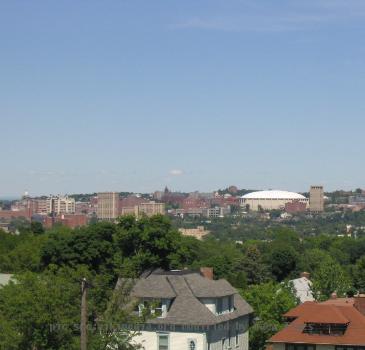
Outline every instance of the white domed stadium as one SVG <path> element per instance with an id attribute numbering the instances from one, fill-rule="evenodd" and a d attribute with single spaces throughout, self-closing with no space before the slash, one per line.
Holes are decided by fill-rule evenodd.
<path id="1" fill-rule="evenodd" d="M 287 203 L 290 203 L 296 201 L 304 203 L 308 205 L 309 200 L 304 196 L 300 194 L 293 192 L 284 191 L 276 190 L 270 190 L 266 191 L 258 191 L 249 193 L 241 197 L 240 200 L 241 206 L 245 207 L 249 205 L 250 210 L 257 211 L 261 208 L 265 210 L 283 209 Z"/>

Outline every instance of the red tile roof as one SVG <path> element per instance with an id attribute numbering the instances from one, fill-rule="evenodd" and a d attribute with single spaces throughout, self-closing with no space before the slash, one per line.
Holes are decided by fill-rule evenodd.
<path id="1" fill-rule="evenodd" d="M 285 328 L 270 338 L 269 343 L 294 343 L 317 344 L 344 345 L 365 345 L 365 316 L 360 313 L 355 307 L 349 307 L 340 303 L 336 304 L 326 303 L 306 302 L 290 311 L 283 316 L 288 317 L 296 317 L 296 319 Z M 328 324 L 339 323 L 339 324 L 348 323 L 347 329 L 343 335 L 325 335 L 302 333 L 307 322 L 312 323 L 324 323 Z"/>

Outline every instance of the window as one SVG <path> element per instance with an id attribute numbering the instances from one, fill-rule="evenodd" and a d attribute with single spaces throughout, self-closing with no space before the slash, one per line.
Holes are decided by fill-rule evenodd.
<path id="1" fill-rule="evenodd" d="M 343 335 L 345 332 L 347 328 L 347 324 L 326 324 L 310 323 L 306 323 L 306 325 L 303 331 L 303 333 L 314 334 L 331 335 L 336 336 Z"/>
<path id="2" fill-rule="evenodd" d="M 217 314 L 221 314 L 223 311 L 223 298 L 217 298 L 216 308 L 216 312 Z"/>
<path id="3" fill-rule="evenodd" d="M 196 350 L 196 340 L 189 340 L 188 343 L 188 350 Z"/>
<path id="4" fill-rule="evenodd" d="M 169 350 L 169 336 L 166 334 L 159 334 L 158 337 L 158 350 Z"/>
<path id="5" fill-rule="evenodd" d="M 239 332 L 240 331 L 236 330 L 235 339 L 235 345 L 238 346 L 239 344 Z"/>
<path id="6" fill-rule="evenodd" d="M 336 346 L 335 350 L 365 350 L 365 346 L 358 346 L 360 347 L 354 346 L 355 347 L 351 346 Z"/>
<path id="7" fill-rule="evenodd" d="M 234 298 L 233 296 L 229 296 L 228 299 L 228 305 L 229 311 L 232 311 L 234 308 Z"/>
<path id="8" fill-rule="evenodd" d="M 285 350 L 316 350 L 316 345 L 308 344 L 286 344 Z"/>

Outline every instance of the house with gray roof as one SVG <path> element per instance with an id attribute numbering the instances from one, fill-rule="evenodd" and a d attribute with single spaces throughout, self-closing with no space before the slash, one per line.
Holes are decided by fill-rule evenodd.
<path id="1" fill-rule="evenodd" d="M 9 274 L 0 273 L 0 289 L 3 286 L 8 285 L 13 275 Z"/>
<path id="2" fill-rule="evenodd" d="M 136 311 L 141 316 L 147 313 L 142 330 L 134 339 L 135 343 L 141 345 L 144 350 L 248 350 L 248 329 L 253 311 L 251 307 L 225 279 L 214 280 L 212 268 L 202 268 L 200 272 L 184 270 L 167 271 L 157 270 L 145 273 L 139 279 L 133 280 L 120 278 L 117 283 L 116 290 L 130 284 L 130 296 L 137 301 Z"/>

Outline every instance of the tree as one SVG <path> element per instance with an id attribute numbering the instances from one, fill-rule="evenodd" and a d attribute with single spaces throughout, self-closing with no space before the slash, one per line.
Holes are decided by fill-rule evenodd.
<path id="1" fill-rule="evenodd" d="M 243 261 L 242 268 L 245 274 L 247 281 L 249 285 L 255 284 L 259 284 L 269 281 L 270 275 L 267 267 L 264 263 L 260 252 L 256 246 L 248 246 L 245 257 Z"/>
<path id="2" fill-rule="evenodd" d="M 331 255 L 327 252 L 323 250 L 316 248 L 312 249 L 309 249 L 305 251 L 301 256 L 300 254 L 298 265 L 298 269 L 303 272 L 304 271 L 308 272 L 312 274 L 323 264 L 327 263 L 327 264 L 332 262 L 334 261 Z"/>
<path id="3" fill-rule="evenodd" d="M 52 233 L 42 249 L 41 255 L 42 263 L 45 268 L 49 264 L 76 266 L 81 264 L 86 265 L 93 271 L 111 271 L 113 264 L 113 259 L 115 252 L 113 240 L 117 229 L 116 225 L 106 222 L 101 222 L 96 224 L 76 229 L 72 231 L 64 231 Z"/>
<path id="4" fill-rule="evenodd" d="M 266 340 L 274 334 L 284 326 L 282 315 L 297 305 L 297 301 L 290 286 L 282 283 L 281 284 L 275 283 L 271 281 L 264 284 L 251 286 L 247 289 L 240 292 L 244 298 L 253 308 L 258 321 L 250 328 L 250 349 L 255 350 L 263 350 L 266 346 Z"/>
<path id="5" fill-rule="evenodd" d="M 288 244 L 279 242 L 280 243 L 273 244 L 271 251 L 268 257 L 269 261 L 271 265 L 271 271 L 276 280 L 280 282 L 281 281 L 288 277 L 290 273 L 294 271 L 296 267 L 298 259 L 298 254 L 292 246 Z"/>
<path id="6" fill-rule="evenodd" d="M 173 228 L 169 219 L 161 215 L 149 217 L 145 216 L 137 220 L 134 216 L 123 216 L 119 219 L 118 226 L 118 231 L 116 232 L 115 239 L 117 251 L 116 256 L 116 260 L 123 275 L 132 277 L 137 276 L 144 270 L 148 268 L 159 267 L 166 269 L 170 267 L 171 260 L 176 258 L 176 254 L 179 248 L 180 234 L 177 230 Z"/>
<path id="7" fill-rule="evenodd" d="M 354 280 L 354 284 L 355 288 L 359 290 L 361 293 L 365 293 L 365 256 L 364 256 L 358 260 L 355 265 L 353 271 Z"/>
<path id="8" fill-rule="evenodd" d="M 43 234 L 45 231 L 41 222 L 37 221 L 32 221 L 30 225 L 30 231 L 35 234 Z"/>
<path id="9" fill-rule="evenodd" d="M 2 341 L 3 349 L 10 349 L 14 348 L 14 340 L 16 345 L 16 349 L 22 350 L 35 349 L 41 350 L 50 349 L 58 349 L 63 350 L 76 349 L 77 339 L 75 339 L 74 330 L 73 326 L 79 324 L 79 284 L 72 281 L 69 277 L 70 271 L 66 273 L 55 273 L 50 271 L 40 275 L 29 272 L 15 276 L 16 283 L 11 283 L 0 290 L 0 314 L 2 318 L 0 325 L 4 325 L 8 332 L 7 334 L 0 337 L 0 345 Z"/>
<path id="10" fill-rule="evenodd" d="M 314 296 L 319 300 L 324 300 L 328 299 L 333 292 L 336 292 L 338 296 L 342 297 L 346 296 L 347 292 L 351 289 L 351 282 L 349 277 L 338 263 L 333 261 L 325 262 L 314 272 L 313 279 L 313 288 Z"/>

